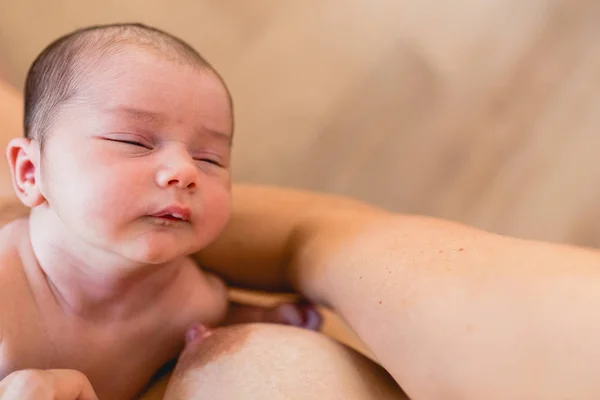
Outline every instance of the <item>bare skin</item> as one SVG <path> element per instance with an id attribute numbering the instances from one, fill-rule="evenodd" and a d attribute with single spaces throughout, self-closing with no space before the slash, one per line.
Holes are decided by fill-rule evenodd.
<path id="1" fill-rule="evenodd" d="M 51 369 L 49 370 L 26 370 L 16 371 L 0 382 L 0 398 L 4 400 L 21 400 L 25 399 L 46 400 L 63 400 L 67 399 L 88 400 L 99 400 L 86 376 L 79 371 L 59 369 Z"/>
<path id="2" fill-rule="evenodd" d="M 165 270 L 163 274 L 148 275 L 147 279 L 138 281 L 116 307 L 109 308 L 101 314 L 84 316 L 66 308 L 37 262 L 28 239 L 28 220 L 16 220 L 0 230 L 0 258 L 3 262 L 0 271 L 0 314 L 2 323 L 0 376 L 8 376 L 11 372 L 34 368 L 38 369 L 65 368 L 81 372 L 92 382 L 99 398 L 134 398 L 160 366 L 172 359 L 182 350 L 186 334 L 190 328 L 199 323 L 211 325 L 259 321 L 303 325 L 304 321 L 297 322 L 288 320 L 289 313 L 281 313 L 286 304 L 270 309 L 234 304 L 223 321 L 226 304 L 225 287 L 219 279 L 203 274 L 191 259 L 185 259 L 171 271 Z M 206 292 L 222 290 L 223 298 L 207 298 Z M 133 298 L 144 306 L 132 312 L 130 308 Z M 308 328 L 318 329 L 318 321 L 313 321 Z"/>
<path id="3" fill-rule="evenodd" d="M 55 368 L 60 366 L 81 369 L 85 374 L 76 370 L 34 369 L 19 369 L 0 383 L 0 399 L 5 400 L 24 400 L 31 394 L 35 399 L 70 400 L 75 398 L 83 400 L 96 398 L 88 378 L 94 382 L 101 398 L 125 398 L 111 395 L 118 389 L 122 394 L 135 392 L 137 387 L 146 383 L 150 375 L 177 350 L 182 347 L 186 326 L 197 321 L 204 310 L 194 298 L 203 288 L 191 289 L 187 299 L 179 291 L 166 302 L 149 301 L 143 317 L 133 320 L 122 319 L 99 323 L 83 320 L 64 313 L 34 261 L 25 269 L 20 259 L 33 260 L 26 232 L 28 228 L 26 221 L 22 220 L 11 224 L 0 232 L 9 241 L 0 240 L 4 248 L 0 253 L 8 256 L 3 265 L 1 282 L 11 282 L 0 290 L 1 301 L 12 315 L 19 314 L 19 324 L 4 332 L 4 338 L 19 335 L 19 347 L 6 346 L 2 349 L 12 349 L 2 357 L 10 355 L 12 365 L 7 366 L 0 375 L 18 368 Z M 344 398 L 357 398 L 356 393 L 361 393 L 361 399 L 380 399 L 382 393 L 388 393 L 393 398 L 404 398 L 402 391 L 379 366 L 350 348 L 319 336 L 303 334 L 310 332 L 283 330 L 274 334 L 276 326 L 252 325 L 248 329 L 231 331 L 222 339 L 222 330 L 217 330 L 214 338 L 221 347 L 233 342 L 238 354 L 233 358 L 218 357 L 225 370 L 236 372 L 239 365 L 261 365 L 260 369 L 255 369 L 244 373 L 279 375 L 282 381 L 297 381 L 298 376 L 295 368 L 303 368 L 307 379 L 297 382 L 332 381 L 338 385 L 310 385 L 317 398 L 336 398 L 332 396 L 347 394 Z M 22 136 L 18 127 L 20 108 L 16 106 L 22 101 L 18 93 L 8 86 L 0 86 L 0 111 L 11 110 L 1 122 L 0 135 L 6 143 L 13 137 Z M 233 304 L 224 323 L 242 323 L 250 321 L 282 322 L 283 316 L 278 311 Z M 0 189 L 8 195 L 0 200 L 0 226 L 29 214 L 29 209 L 18 200 L 8 179 L 0 179 Z M 200 395 L 202 391 L 223 389 L 219 386 L 197 388 L 197 382 L 186 379 L 189 373 L 202 373 L 208 364 L 186 364 L 178 363 L 177 374 L 170 379 L 170 388 L 180 390 L 189 384 L 189 391 Z M 324 359 L 307 356 L 300 360 L 294 359 L 294 368 L 268 370 L 269 366 L 273 367 L 291 361 L 287 357 L 295 353 L 296 344 L 310 347 L 309 354 L 320 354 Z M 246 351 L 248 331 L 257 332 L 251 348 L 274 349 L 273 340 L 283 341 L 276 346 L 278 350 L 257 354 Z M 241 399 L 248 398 L 247 386 L 231 386 Z M 7 390 L 16 385 L 32 389 L 25 394 Z M 30 281 L 32 277 L 42 290 L 35 297 Z M 11 176 L 7 163 L 0 163 L 0 174 Z M 164 324 L 165 313 L 171 322 L 173 314 L 179 318 L 179 324 Z M 287 392 L 280 387 L 283 398 L 301 395 L 299 391 Z M 115 373 L 117 365 L 129 370 L 128 374 Z M 191 303 L 189 307 L 176 307 L 182 301 Z M 358 385 L 361 390 L 352 394 L 347 392 Z M 157 387 L 153 399 L 162 397 Z M 118 376 L 134 377 L 134 382 L 123 379 Z M 322 375 L 324 367 L 333 377 Z M 196 341 L 187 347 L 196 347 L 202 341 Z M 191 276 L 199 272 L 195 270 L 186 270 Z M 188 350 L 185 360 L 193 359 Z M 114 336 L 111 332 L 119 332 L 118 341 Z M 357 381 L 357 372 L 364 376 Z M 314 321 L 307 327 L 315 329 Z M 226 350 L 221 356 L 233 353 Z M 268 330 L 269 337 L 260 330 Z M 182 396 L 168 395 L 173 399 Z M 103 396 L 110 391 L 111 397 Z M 190 286 L 190 281 L 182 284 Z"/>
<path id="4" fill-rule="evenodd" d="M 600 252 L 593 250 L 520 240 L 491 234 L 450 222 L 392 214 L 348 199 L 265 187 L 237 186 L 234 190 L 234 215 L 228 228 L 216 243 L 198 254 L 197 259 L 228 277 L 230 283 L 273 290 L 295 288 L 312 300 L 332 307 L 345 318 L 381 363 L 414 399 L 566 399 L 596 399 L 600 390 L 600 382 L 596 379 L 597 361 L 600 355 L 600 323 L 596 315 L 600 305 Z"/>
<path id="5" fill-rule="evenodd" d="M 228 229 L 213 246 L 201 252 L 197 259 L 228 277 L 231 283 L 265 289 L 296 289 L 315 302 L 330 306 L 342 316 L 411 398 L 426 399 L 566 399 L 596 399 L 600 391 L 600 381 L 596 380 L 597 360 L 600 356 L 600 320 L 596 317 L 600 303 L 600 253 L 596 250 L 522 240 L 493 234 L 450 222 L 421 217 L 397 215 L 349 199 L 277 188 L 238 185 L 234 190 L 234 215 Z"/>
<path id="6" fill-rule="evenodd" d="M 54 121 L 44 154 L 36 141 L 23 138 L 10 140 L 7 151 L 14 191 L 21 202 L 32 210 L 30 216 L 2 227 L 0 246 L 0 331 L 0 376 L 4 377 L 17 370 L 66 368 L 83 372 L 101 398 L 134 398 L 160 366 L 177 355 L 183 344 L 186 330 L 196 323 L 215 325 L 224 318 L 227 306 L 227 292 L 221 281 L 200 271 L 186 255 L 216 235 L 228 218 L 229 172 L 223 167 L 218 173 L 204 174 L 184 148 L 188 138 L 182 135 L 200 120 L 228 133 L 229 115 L 225 91 L 213 77 L 190 68 L 182 70 L 145 52 L 131 49 L 112 60 L 110 72 L 100 74 L 84 89 L 97 103 L 79 101 L 74 109 Z M 178 108 L 177 124 L 170 120 L 169 137 L 161 138 L 161 147 L 149 157 L 140 157 L 140 147 L 122 141 L 141 136 L 132 132 L 145 128 L 123 113 L 122 107 L 139 107 L 161 112 L 165 104 Z M 212 107 L 203 107 L 203 114 L 178 105 L 187 101 L 199 103 L 198 97 L 206 95 Z M 183 74 L 179 86 L 190 85 L 195 88 L 164 97 L 165 88 L 177 88 L 177 81 L 165 77 Z M 135 78 L 122 85 L 116 80 L 125 78 L 127 71 Z M 159 346 L 159 350 L 150 352 L 147 346 Z M 80 188 L 68 196 L 69 187 Z M 152 88 L 145 86 L 154 80 Z"/>
<path id="7" fill-rule="evenodd" d="M 82 315 L 66 307 L 37 263 L 28 240 L 28 225 L 26 220 L 18 220 L 0 230 L 0 255 L 2 262 L 0 273 L 0 320 L 2 324 L 0 377 L 14 371 L 32 368 L 67 368 L 83 372 L 90 380 L 100 398 L 133 398 L 147 383 L 156 370 L 181 350 L 187 329 L 199 322 L 215 325 L 222 318 L 226 306 L 225 287 L 216 279 L 204 279 L 198 269 L 189 259 L 161 274 L 149 275 L 147 280 L 140 280 L 121 302 L 121 307 L 106 307 L 105 311 L 91 315 Z M 205 294 L 216 289 L 223 292 L 223 298 L 211 300 Z M 136 298 L 148 305 L 132 310 L 132 300 Z M 208 289 L 207 284 L 216 285 Z"/>
<path id="8" fill-rule="evenodd" d="M 43 152 L 37 141 L 18 137 L 9 142 L 7 152 L 13 188 L 21 203 L 32 210 L 29 216 L 3 225 L 0 235 L 0 396 L 31 399 L 29 389 L 18 377 L 35 377 L 46 384 L 49 377 L 61 380 L 84 375 L 101 399 L 133 399 L 162 365 L 179 355 L 188 329 L 198 324 L 213 326 L 222 323 L 258 321 L 291 324 L 317 330 L 320 319 L 312 309 L 289 304 L 267 309 L 237 305 L 228 309 L 227 289 L 221 280 L 200 270 L 187 255 L 206 245 L 221 231 L 229 216 L 229 169 L 225 162 L 230 149 L 223 137 L 232 129 L 228 101 L 223 85 L 210 73 L 168 61 L 137 48 L 128 48 L 108 60 L 112 67 L 97 75 L 84 90 L 96 102 L 76 101 L 68 112 L 55 119 Z M 141 133 L 153 128 L 132 107 L 167 115 L 146 147 L 131 142 L 144 140 Z M 198 126 L 222 133 L 218 138 L 199 130 Z M 55 369 L 67 369 L 68 374 L 51 374 Z M 58 391 L 63 385 L 55 381 Z"/>
<path id="9" fill-rule="evenodd" d="M 216 400 L 257 399 L 290 400 L 294 399 L 369 400 L 398 400 L 407 399 L 393 379 L 380 367 L 361 355 L 323 335 L 300 329 L 269 324 L 247 324 L 218 329 L 206 338 L 200 338 L 188 344 L 180 359 L 167 389 L 164 400 L 175 400 L 208 398 Z"/>

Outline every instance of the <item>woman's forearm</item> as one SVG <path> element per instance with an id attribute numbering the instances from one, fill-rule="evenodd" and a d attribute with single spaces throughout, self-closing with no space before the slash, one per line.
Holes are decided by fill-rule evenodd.
<path id="1" fill-rule="evenodd" d="M 362 215 L 339 219 L 334 226 L 315 226 L 303 235 L 293 270 L 298 289 L 334 308 L 348 323 L 383 365 L 413 398 L 510 399 L 594 399 L 600 394 L 600 384 L 595 374 L 600 353 L 600 320 L 597 316 L 600 305 L 600 254 L 595 251 L 521 240 L 495 235 L 449 222 L 419 217 Z"/>
<path id="2" fill-rule="evenodd" d="M 511 399 L 597 398 L 600 388 L 596 378 L 596 360 L 600 358 L 600 319 L 595 316 L 600 306 L 600 256 L 597 251 L 526 241 L 492 234 L 451 222 L 389 213 L 352 200 L 298 191 L 241 185 L 234 189 L 234 216 L 228 229 L 220 240 L 200 255 L 199 259 L 237 283 L 262 289 L 283 290 L 293 287 L 315 301 L 331 306 L 344 318 L 383 365 L 414 398 Z"/>

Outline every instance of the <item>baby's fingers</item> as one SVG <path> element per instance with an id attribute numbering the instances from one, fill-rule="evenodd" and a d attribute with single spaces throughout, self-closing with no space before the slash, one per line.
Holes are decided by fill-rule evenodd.
<path id="1" fill-rule="evenodd" d="M 318 330 L 322 322 L 322 317 L 315 307 L 304 302 L 290 303 L 283 303 L 269 307 L 262 307 L 231 302 L 230 308 L 223 325 L 228 325 L 242 323 L 272 323 L 290 325 L 312 330 Z"/>

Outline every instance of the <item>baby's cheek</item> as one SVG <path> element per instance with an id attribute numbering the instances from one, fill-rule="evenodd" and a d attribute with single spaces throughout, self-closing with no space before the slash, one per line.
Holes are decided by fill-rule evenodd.
<path id="1" fill-rule="evenodd" d="M 94 236 L 103 243 L 107 241 L 111 242 L 116 238 L 119 231 L 119 207 L 113 205 L 109 202 L 105 202 L 101 199 L 89 196 L 83 200 L 79 211 L 82 215 L 82 219 L 85 223 L 85 227 L 91 230 Z"/>
<path id="2" fill-rule="evenodd" d="M 82 200 L 82 207 L 90 220 L 94 221 L 94 225 L 104 237 L 106 235 L 114 240 L 114 236 L 120 234 L 122 229 L 127 227 L 130 223 L 143 215 L 145 197 L 137 194 L 140 191 L 135 190 L 135 187 L 130 188 L 126 187 L 115 187 L 108 183 L 103 186 L 98 185 L 95 189 L 90 188 Z"/>
<path id="3" fill-rule="evenodd" d="M 202 227 L 205 235 L 210 236 L 207 241 L 209 242 L 215 239 L 224 229 L 231 215 L 231 197 L 229 191 L 223 187 L 216 187 L 207 197 L 204 201 L 203 220 Z"/>

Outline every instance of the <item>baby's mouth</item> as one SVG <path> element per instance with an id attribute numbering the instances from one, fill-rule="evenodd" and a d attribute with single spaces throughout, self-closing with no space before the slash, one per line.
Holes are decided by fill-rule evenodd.
<path id="1" fill-rule="evenodd" d="M 151 216 L 158 219 L 166 221 L 183 222 L 188 222 L 190 218 L 191 212 L 189 208 L 184 207 L 180 206 L 174 205 L 167 207 Z"/>
<path id="2" fill-rule="evenodd" d="M 165 214 L 157 215 L 154 217 L 158 218 L 175 221 L 186 221 L 186 220 L 182 214 L 179 214 L 176 213 L 172 214 Z"/>

